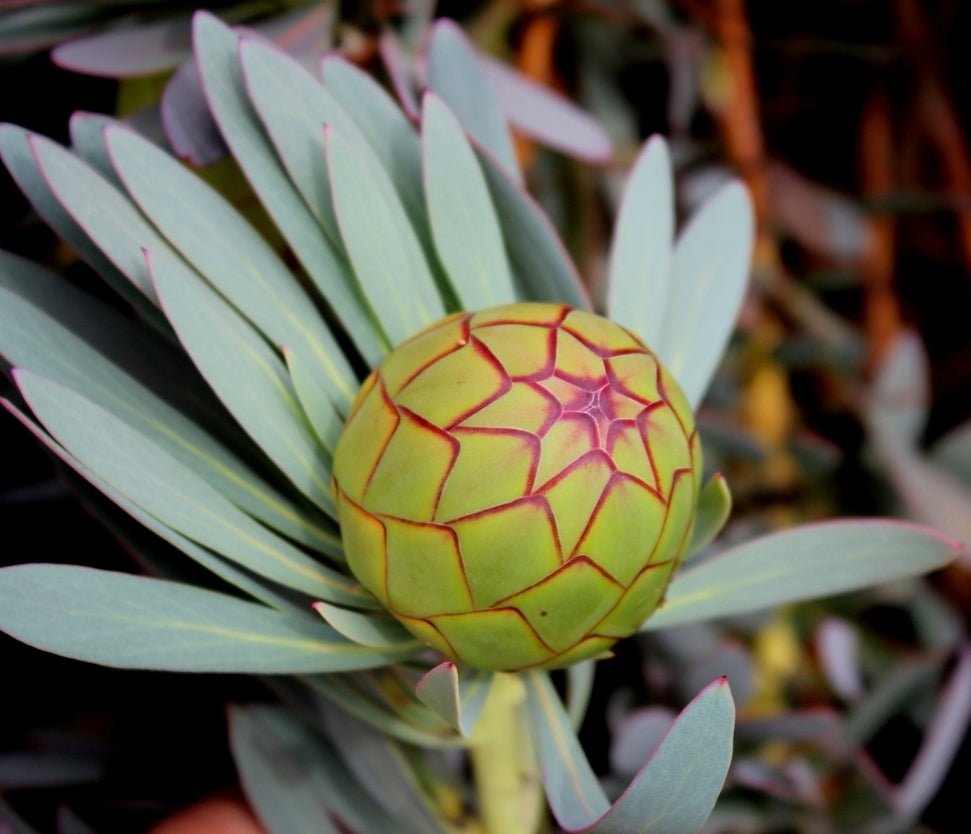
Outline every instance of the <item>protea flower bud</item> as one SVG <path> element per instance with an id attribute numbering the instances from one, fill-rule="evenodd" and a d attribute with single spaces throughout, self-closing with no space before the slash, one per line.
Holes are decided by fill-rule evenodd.
<path id="1" fill-rule="evenodd" d="M 561 666 L 605 652 L 616 640 L 634 632 L 658 604 L 691 534 L 702 461 L 692 414 L 677 384 L 642 341 L 620 326 L 598 316 L 555 304 L 522 303 L 449 316 L 398 347 L 364 383 L 336 449 L 333 474 L 347 562 L 356 576 L 418 638 L 456 660 L 482 668 L 506 670 Z"/>

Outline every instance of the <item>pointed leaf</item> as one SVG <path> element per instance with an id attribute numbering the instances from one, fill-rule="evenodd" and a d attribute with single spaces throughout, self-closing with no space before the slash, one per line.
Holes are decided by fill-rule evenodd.
<path id="1" fill-rule="evenodd" d="M 349 643 L 321 622 L 288 616 L 270 608 L 192 586 L 77 566 L 36 564 L 0 569 L 0 628 L 24 643 L 64 656 L 119 668 L 271 674 L 344 671 L 384 665 L 404 657 L 409 653 L 386 653 Z"/>
<path id="2" fill-rule="evenodd" d="M 353 288 L 355 283 L 343 254 L 329 241 L 277 159 L 275 152 L 249 102 L 239 61 L 239 37 L 210 14 L 198 11 L 193 19 L 196 60 L 211 111 L 244 174 L 318 290 L 338 317 L 348 316 L 344 324 L 362 355 L 369 357 L 380 355 L 381 335 L 367 329 L 368 319 Z"/>
<path id="3" fill-rule="evenodd" d="M 276 834 L 302 834 L 309 831 L 326 833 L 339 831 L 334 822 L 336 816 L 363 834 L 395 830 L 394 821 L 369 799 L 326 742 L 311 728 L 283 709 L 261 705 L 244 707 L 232 706 L 229 715 L 230 737 L 233 756 L 247 798 L 268 830 Z"/>
<path id="4" fill-rule="evenodd" d="M 698 497 L 698 504 L 691 541 L 688 551 L 689 556 L 699 552 L 714 540 L 725 525 L 731 513 L 732 499 L 726 480 L 720 473 L 715 473 L 702 489 Z"/>
<path id="5" fill-rule="evenodd" d="M 605 164 L 610 160 L 612 153 L 612 142 L 602 126 L 589 114 L 577 107 L 564 97 L 501 62 L 478 52 L 477 57 L 486 75 L 501 108 L 511 123 L 520 130 L 543 144 L 594 164 Z"/>
<path id="6" fill-rule="evenodd" d="M 106 141 L 115 167 L 133 198 L 178 250 L 275 345 L 286 343 L 314 367 L 335 406 L 345 414 L 356 393 L 357 383 L 350 366 L 333 337 L 294 278 L 265 241 L 221 195 L 158 148 L 131 131 L 113 126 L 106 131 Z"/>
<path id="7" fill-rule="evenodd" d="M 118 79 L 157 74 L 173 68 L 190 54 L 190 29 L 188 17 L 181 17 L 139 23 L 108 29 L 61 44 L 52 51 L 51 57 L 55 64 L 73 72 Z"/>
<path id="8" fill-rule="evenodd" d="M 446 314 L 423 253 L 389 179 L 372 153 L 365 147 L 356 147 L 330 126 L 326 133 L 327 155 L 336 212 L 345 244 L 366 296 L 392 343 L 397 345 Z"/>
<path id="9" fill-rule="evenodd" d="M 182 63 L 166 86 L 160 101 L 160 114 L 165 134 L 171 147 L 177 156 L 200 168 L 213 164 L 226 156 L 228 149 L 206 102 L 196 61 L 190 58 Z"/>
<path id="10" fill-rule="evenodd" d="M 71 115 L 69 123 L 71 142 L 71 150 L 90 165 L 104 178 L 115 187 L 124 190 L 121 182 L 112 165 L 105 143 L 104 130 L 110 125 L 121 124 L 116 120 L 100 114 L 76 112 Z"/>
<path id="11" fill-rule="evenodd" d="M 352 580 L 322 565 L 245 515 L 189 470 L 128 425 L 70 389 L 27 371 L 15 372 L 21 391 L 44 426 L 71 454 L 114 489 L 165 524 L 198 543 L 275 582 L 313 596 L 347 604 L 375 604 Z"/>
<path id="12" fill-rule="evenodd" d="M 362 613 L 323 602 L 317 602 L 312 606 L 316 611 L 336 631 L 352 642 L 377 648 L 401 647 L 410 642 L 416 651 L 421 648 L 421 644 L 392 617 L 381 612 Z"/>
<path id="13" fill-rule="evenodd" d="M 343 420 L 334 407 L 319 379 L 318 375 L 313 374 L 305 360 L 284 346 L 283 352 L 292 383 L 305 415 L 314 433 L 325 450 L 332 456 L 343 427 Z"/>
<path id="14" fill-rule="evenodd" d="M 664 605 L 646 621 L 641 630 L 652 630 L 677 624 L 739 614 L 782 604 L 852 591 L 891 580 L 920 574 L 946 565 L 960 550 L 960 546 L 929 530 L 898 521 L 858 520 L 805 525 L 799 528 L 769 535 L 723 552 L 708 561 L 678 574 L 669 587 Z"/>
<path id="15" fill-rule="evenodd" d="M 432 93 L 425 95 L 422 131 L 424 175 L 429 214 L 437 251 L 464 310 L 477 310 L 516 300 L 504 244 L 496 213 L 481 169 L 460 125 L 444 103 Z"/>
<path id="16" fill-rule="evenodd" d="M 556 231 L 537 203 L 485 152 L 477 150 L 478 158 L 486 177 L 493 203 L 501 225 L 507 253 L 521 296 L 527 300 L 562 302 L 577 308 L 588 310 L 592 307 L 587 291 Z"/>
<path id="17" fill-rule="evenodd" d="M 428 53 L 428 87 L 445 101 L 467 132 L 492 154 L 517 184 L 522 183 L 522 177 L 506 118 L 497 100 L 495 93 L 474 49 L 458 26 L 450 20 L 440 19 L 433 27 Z"/>
<path id="18" fill-rule="evenodd" d="M 0 281 L 0 352 L 12 365 L 35 372 L 86 394 L 86 398 L 120 418 L 247 513 L 297 541 L 332 554 L 340 553 L 338 536 L 323 526 L 323 518 L 283 496 L 197 422 L 202 412 L 198 406 L 192 407 L 192 377 L 179 373 L 176 365 L 124 320 L 107 309 L 103 311 L 79 293 L 71 292 L 64 281 L 48 281 L 45 288 L 52 294 L 42 301 L 55 319 L 34 305 L 44 284 L 35 273 L 31 296 L 20 298 L 20 285 L 7 273 Z M 145 378 L 150 388 L 135 379 L 142 377 L 145 363 L 154 365 Z M 180 381 L 187 388 L 180 396 L 169 393 Z M 189 419 L 166 400 L 182 406 L 197 419 Z M 126 352 L 117 368 L 107 357 Z M 174 372 L 173 378 L 158 380 L 157 373 Z M 9 283 L 17 296 L 2 288 Z M 92 345 L 83 340 L 90 337 Z"/>
<path id="19" fill-rule="evenodd" d="M 442 717 L 451 726 L 467 737 L 471 734 L 480 716 L 495 677 L 490 673 L 469 669 L 460 676 L 454 663 L 446 662 L 437 666 L 423 676 L 416 688 L 416 693 L 423 703 Z"/>
<path id="20" fill-rule="evenodd" d="M 644 146 L 629 176 L 617 218 L 610 255 L 607 307 L 608 316 L 640 336 L 648 346 L 656 348 L 661 344 L 663 324 L 668 303 L 674 228 L 674 199 L 670 156 L 664 139 L 655 135 Z"/>
<path id="21" fill-rule="evenodd" d="M 719 362 L 733 328 L 747 287 L 754 230 L 751 202 L 748 193 L 740 183 L 731 183 L 723 188 L 692 217 L 676 243 L 673 257 L 671 283 L 665 307 L 661 339 L 654 347 L 667 368 L 678 380 L 692 406 L 699 404 Z"/>
<path id="22" fill-rule="evenodd" d="M 448 834 L 449 826 L 441 816 L 420 782 L 401 745 L 345 712 L 330 708 L 324 711 L 325 725 L 339 752 L 343 761 L 361 785 L 370 791 L 372 800 L 396 819 L 395 830 L 415 834 Z"/>
<path id="23" fill-rule="evenodd" d="M 63 206 L 43 173 L 31 148 L 30 133 L 13 125 L 0 125 L 0 157 L 41 218 L 87 263 L 117 292 L 148 321 L 164 332 L 167 326 L 157 308 L 123 272 L 114 265 Z"/>
<path id="24" fill-rule="evenodd" d="M 256 443 L 302 493 L 331 516 L 336 516 L 330 485 L 330 462 L 321 452 L 293 390 L 284 364 L 260 337 L 258 333 L 179 259 L 149 251 L 147 257 L 165 311 L 190 356 L 226 407 Z"/>

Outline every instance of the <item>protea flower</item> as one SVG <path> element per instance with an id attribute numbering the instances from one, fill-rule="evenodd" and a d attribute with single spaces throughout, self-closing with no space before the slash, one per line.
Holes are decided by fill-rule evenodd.
<path id="1" fill-rule="evenodd" d="M 563 665 L 604 652 L 619 638 L 632 634 L 655 608 L 688 542 L 700 480 L 700 451 L 691 411 L 677 383 L 636 335 L 598 316 L 562 305 L 521 303 L 450 316 L 399 346 L 364 383 L 335 452 L 334 475 L 339 516 L 349 567 L 415 636 L 449 656 L 474 666 L 498 669 Z"/>
<path id="2" fill-rule="evenodd" d="M 288 706 L 234 709 L 232 739 L 244 787 L 268 829 L 441 832 L 457 829 L 443 798 L 467 796 L 464 784 L 428 787 L 443 770 L 420 760 L 442 744 L 471 746 L 478 791 L 473 813 L 487 834 L 531 834 L 546 827 L 532 810 L 541 781 L 563 830 L 696 832 L 715 802 L 730 761 L 734 712 L 725 679 L 718 679 L 687 707 L 631 787 L 612 808 L 571 733 L 570 718 L 543 669 L 595 656 L 632 631 L 735 613 L 927 570 L 951 558 L 952 546 L 922 531 L 870 523 L 816 527 L 751 542 L 669 578 L 684 555 L 710 541 L 728 516 L 729 494 L 717 476 L 700 490 L 701 458 L 693 417 L 727 342 L 745 288 L 752 231 L 748 198 L 739 183 L 730 184 L 701 208 L 674 242 L 671 168 L 663 140 L 650 141 L 634 166 L 613 234 L 605 319 L 598 316 L 549 220 L 524 190 L 510 134 L 478 59 L 455 26 L 439 23 L 429 39 L 426 97 L 420 110 L 402 87 L 410 120 L 375 81 L 337 57 L 324 61 L 321 81 L 267 43 L 202 14 L 195 19 L 195 60 L 213 119 L 276 231 L 252 225 L 225 199 L 155 144 L 107 118 L 81 115 L 71 122 L 73 151 L 11 125 L 0 126 L 0 156 L 37 210 L 129 304 L 127 317 L 37 266 L 0 252 L 0 350 L 19 392 L 6 407 L 87 485 L 90 498 L 136 547 L 156 576 L 136 576 L 69 565 L 20 565 L 0 570 L 0 627 L 27 643 L 86 661 L 137 668 L 271 674 Z M 569 676 L 573 719 L 583 712 L 591 665 L 575 664 Z M 179 559 L 190 558 L 219 578 L 217 591 L 183 581 Z M 522 671 L 491 676 L 480 668 Z"/>

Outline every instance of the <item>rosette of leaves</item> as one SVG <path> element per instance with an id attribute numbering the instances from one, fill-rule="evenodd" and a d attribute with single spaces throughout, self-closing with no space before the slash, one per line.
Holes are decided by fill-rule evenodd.
<path id="1" fill-rule="evenodd" d="M 585 709 L 593 667 L 588 661 L 566 671 L 565 702 L 545 670 L 494 674 L 446 661 L 398 624 L 348 570 L 331 487 L 333 453 L 361 381 L 394 347 L 449 313 L 521 301 L 553 302 L 586 312 L 593 304 L 548 220 L 524 190 L 508 127 L 468 43 L 449 22 L 436 26 L 429 46 L 428 92 L 416 126 L 374 80 L 340 58 L 325 59 L 319 78 L 265 42 L 200 13 L 193 24 L 195 57 L 213 120 L 283 242 L 278 252 L 233 207 L 162 149 L 108 118 L 79 116 L 73 151 L 8 124 L 0 129 L 0 155 L 37 210 L 132 308 L 127 317 L 37 266 L 7 254 L 0 260 L 0 346 L 20 395 L 6 405 L 33 435 L 98 494 L 155 534 L 129 536 L 155 576 L 135 576 L 76 566 L 27 564 L 0 571 L 0 627 L 23 642 L 60 654 L 117 667 L 260 674 L 280 693 L 281 705 L 233 709 L 232 744 L 245 791 L 269 831 L 381 831 L 542 831 L 547 804 L 563 830 L 610 832 L 695 832 L 718 797 L 732 754 L 733 704 L 724 678 L 717 678 L 692 699 L 627 789 L 613 803 L 599 786 L 573 732 Z M 715 195 L 674 238 L 671 172 L 665 143 L 653 138 L 634 166 L 616 225 L 605 312 L 652 348 L 696 408 L 713 374 L 745 291 L 752 224 L 745 189 L 733 183 Z M 874 521 L 850 521 L 795 529 L 742 545 L 678 572 L 648 629 L 724 616 L 928 571 L 953 557 L 953 544 L 914 526 Z M 714 537 L 729 512 L 728 488 L 717 474 L 700 490 L 689 551 L 697 551 Z M 186 583 L 174 551 L 212 572 L 215 588 Z M 475 777 L 474 799 L 464 783 L 465 762 L 442 748 L 467 750 Z"/>

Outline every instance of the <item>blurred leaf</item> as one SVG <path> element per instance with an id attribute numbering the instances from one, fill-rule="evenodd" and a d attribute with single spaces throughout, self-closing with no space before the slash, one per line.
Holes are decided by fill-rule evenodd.
<path id="1" fill-rule="evenodd" d="M 148 321 L 165 333 L 168 328 L 153 301 L 142 292 L 137 282 L 131 281 L 92 240 L 88 233 L 62 204 L 34 154 L 31 142 L 33 134 L 13 125 L 0 125 L 0 154 L 14 179 L 26 195 L 37 212 L 73 249 L 105 279 L 107 283 L 129 303 Z"/>
<path id="2" fill-rule="evenodd" d="M 381 33 L 378 45 L 383 64 L 396 97 L 404 112 L 412 119 L 416 121 L 420 118 L 420 107 L 415 92 L 413 65 L 412 57 L 407 55 L 394 30 L 386 29 Z"/>
<path id="3" fill-rule="evenodd" d="M 939 534 L 899 521 L 858 520 L 813 524 L 769 535 L 730 549 L 701 564 L 677 574 L 670 585 L 663 606 L 642 625 L 642 630 L 653 630 L 677 624 L 754 611 L 785 603 L 842 593 L 940 568 L 956 556 L 960 547 Z"/>
<path id="4" fill-rule="evenodd" d="M 407 656 L 411 649 L 397 653 L 376 651 L 347 642 L 323 624 L 292 617 L 253 603 L 187 585 L 76 566 L 35 564 L 0 569 L 0 627 L 18 640 L 56 654 L 114 667 L 171 671 L 239 672 L 268 674 L 336 671 L 379 666 Z"/>
<path id="5" fill-rule="evenodd" d="M 314 604 L 314 608 L 334 630 L 353 642 L 366 646 L 377 648 L 386 648 L 400 646 L 410 641 L 417 651 L 423 646 L 391 616 L 382 612 L 362 613 L 320 601 Z"/>
<path id="6" fill-rule="evenodd" d="M 584 719 L 593 689 L 596 666 L 595 661 L 590 660 L 578 662 L 566 668 L 566 673 L 568 682 L 566 708 L 569 717 L 574 730 L 578 731 Z"/>
<path id="7" fill-rule="evenodd" d="M 920 337 L 912 329 L 901 329 L 895 336 L 874 375 L 867 393 L 865 412 L 870 429 L 876 433 L 878 443 L 891 438 L 909 446 L 916 446 L 925 425 L 930 405 L 930 385 L 928 359 Z"/>
<path id="8" fill-rule="evenodd" d="M 505 173 L 489 154 L 479 150 L 478 158 L 484 172 L 503 234 L 509 261 L 522 296 L 535 301 L 548 301 L 568 304 L 579 309 L 589 310 L 592 306 L 589 296 L 558 234 L 543 211 L 530 195 Z"/>
<path id="9" fill-rule="evenodd" d="M 427 93 L 424 100 L 422 140 L 424 172 L 429 214 L 436 248 L 462 306 L 465 310 L 477 310 L 517 300 L 496 213 L 481 169 L 460 125 L 444 103 L 432 93 Z"/>
<path id="10" fill-rule="evenodd" d="M 963 482 L 967 486 L 971 487 L 971 421 L 964 423 L 953 429 L 933 445 L 928 454 L 932 462 Z"/>
<path id="11" fill-rule="evenodd" d="M 959 654 L 958 662 L 936 704 L 934 712 L 920 748 L 904 780 L 892 791 L 892 803 L 898 814 L 911 820 L 916 820 L 936 794 L 951 770 L 954 759 L 966 734 L 971 716 L 971 647 L 965 646 Z"/>
<path id="12" fill-rule="evenodd" d="M 418 834 L 449 834 L 450 826 L 439 814 L 432 801 L 423 788 L 401 745 L 342 710 L 328 709 L 323 713 L 328 734 L 333 740 L 344 763 L 371 795 L 371 799 L 391 815 L 397 821 L 393 830 Z"/>
<path id="13" fill-rule="evenodd" d="M 97 24 L 98 3 L 71 2 L 45 5 L 5 11 L 0 28 L 0 56 L 23 54 L 46 48 L 73 35 L 86 32 Z"/>
<path id="14" fill-rule="evenodd" d="M 698 498 L 697 514 L 695 518 L 691 541 L 687 553 L 689 558 L 710 544 L 722 530 L 730 515 L 732 507 L 732 499 L 727 482 L 721 473 L 715 473 L 702 489 Z"/>
<path id="15" fill-rule="evenodd" d="M 427 57 L 427 86 L 446 103 L 469 134 L 494 157 L 516 184 L 522 184 L 522 176 L 505 116 L 498 102 L 494 90 L 474 49 L 460 28 L 449 19 L 439 19 L 433 27 Z"/>
<path id="16" fill-rule="evenodd" d="M 239 61 L 240 40 L 234 32 L 207 13 L 199 12 L 194 18 L 194 38 L 196 59 L 202 79 L 204 91 L 215 118 L 236 159 L 260 200 L 318 290 L 339 317 L 343 310 L 353 311 L 356 304 L 347 264 L 342 253 L 329 241 L 277 159 L 275 151 L 249 102 Z M 353 340 L 362 339 L 361 355 L 373 355 L 373 337 L 364 335 L 363 323 L 355 318 L 348 323 L 348 332 Z"/>
<path id="17" fill-rule="evenodd" d="M 399 344 L 446 314 L 423 252 L 390 180 L 377 159 L 366 147 L 356 147 L 330 126 L 326 132 L 327 155 L 336 212 L 344 242 L 367 299 L 392 343 Z"/>
<path id="18" fill-rule="evenodd" d="M 696 212 L 678 238 L 673 254 L 671 282 L 664 308 L 662 337 L 653 347 L 670 372 L 676 377 L 693 408 L 700 403 L 724 351 L 747 288 L 754 231 L 754 222 L 749 194 L 740 183 L 733 182 L 723 188 Z"/>
<path id="19" fill-rule="evenodd" d="M 63 751 L 31 750 L 20 752 L 0 752 L 0 790 L 5 791 L 59 787 L 64 788 L 75 785 L 97 782 L 104 778 L 106 767 L 101 757 L 78 751 Z"/>
<path id="20" fill-rule="evenodd" d="M 613 772 L 625 778 L 633 777 L 657 748 L 677 717 L 675 712 L 663 706 L 649 706 L 637 710 L 627 715 L 611 732 L 610 765 Z"/>
<path id="21" fill-rule="evenodd" d="M 138 23 L 129 21 L 124 24 L 60 44 L 51 53 L 52 60 L 60 67 L 75 72 L 118 79 L 157 74 L 174 68 L 190 54 L 190 20 L 187 15 L 171 18 Z"/>
<path id="22" fill-rule="evenodd" d="M 842 726 L 840 717 L 834 710 L 821 708 L 811 708 L 787 713 L 778 713 L 764 717 L 744 717 L 739 720 L 736 730 L 736 739 L 738 743 L 756 744 L 767 741 L 796 742 L 816 741 L 824 746 L 833 747 Z"/>
<path id="23" fill-rule="evenodd" d="M 473 732 L 491 690 L 494 677 L 492 673 L 473 669 L 465 669 L 461 675 L 453 662 L 445 662 L 435 667 L 423 676 L 417 685 L 416 692 L 421 701 L 440 716 L 466 738 Z"/>
<path id="24" fill-rule="evenodd" d="M 838 262 L 857 261 L 864 257 L 871 247 L 870 226 L 862 210 L 848 198 L 803 176 L 782 162 L 773 159 L 767 167 L 771 216 L 784 232 L 812 251 Z"/>
<path id="25" fill-rule="evenodd" d="M 548 799 L 559 824 L 568 831 L 587 831 L 599 834 L 680 834 L 697 830 L 707 818 L 724 783 L 731 757 L 734 709 L 725 680 L 714 682 L 694 699 L 677 718 L 665 738 L 612 808 L 608 803 L 568 724 L 568 719 L 546 674 L 539 672 L 525 673 L 529 707 Z"/>
<path id="26" fill-rule="evenodd" d="M 830 686 L 839 697 L 846 701 L 857 701 L 863 694 L 863 684 L 859 653 L 859 634 L 849 622 L 834 616 L 824 618 L 815 631 L 815 649 L 821 668 Z"/>
<path id="27" fill-rule="evenodd" d="M 109 128 L 105 138 L 115 166 L 131 196 L 158 228 L 204 277 L 276 346 L 286 344 L 314 367 L 337 410 L 346 413 L 356 393 L 358 381 L 333 337 L 290 272 L 261 237 L 217 192 L 149 142 L 122 128 Z M 146 241 L 144 245 L 156 259 L 166 256 Z"/>
<path id="28" fill-rule="evenodd" d="M 593 117 L 556 92 L 539 84 L 501 62 L 478 52 L 477 57 L 501 108 L 512 125 L 543 144 L 585 161 L 597 164 L 607 164 L 612 156 L 612 143 L 606 132 Z"/>
<path id="29" fill-rule="evenodd" d="M 146 383 L 179 406 L 191 405 L 196 376 L 179 372 L 179 363 L 166 359 L 166 352 L 153 348 L 143 335 L 133 336 L 131 326 L 107 309 L 103 310 L 61 281 L 48 281 L 42 304 L 58 318 L 52 319 L 35 305 L 45 284 L 34 273 L 31 294 L 25 301 L 0 287 L 0 352 L 15 366 L 32 371 L 67 386 L 84 389 L 86 398 L 113 413 L 236 505 L 264 523 L 302 543 L 333 553 L 338 551 L 337 538 L 321 526 L 322 517 L 315 517 L 273 488 L 194 420 L 188 418 L 139 382 L 147 363 Z M 20 294 L 9 269 L 0 280 Z M 180 396 L 171 396 L 171 388 L 181 383 L 184 389 Z M 157 376 L 171 370 L 174 375 L 163 381 Z M 118 367 L 108 360 L 120 354 Z M 82 339 L 93 336 L 93 348 Z M 186 412 L 198 416 L 198 405 Z M 68 305 L 74 308 L 70 314 L 63 312 Z M 86 316 L 86 325 L 76 322 Z M 0 271 L 6 267 L 0 259 Z"/>
<path id="30" fill-rule="evenodd" d="M 236 509 L 228 500 L 144 436 L 114 416 L 64 386 L 23 370 L 15 373 L 22 392 L 43 424 L 77 459 L 125 497 L 197 543 L 210 548 L 262 576 L 315 597 L 349 604 L 374 605 L 371 599 L 353 581 L 329 569 Z"/>
<path id="31" fill-rule="evenodd" d="M 674 202 L 671 163 L 666 141 L 655 135 L 644 146 L 629 176 L 616 221 L 610 255 L 607 309 L 609 317 L 638 334 L 648 346 L 656 350 L 661 345 L 663 327 L 669 294 L 674 227 Z"/>
<path id="32" fill-rule="evenodd" d="M 191 59 L 181 64 L 167 84 L 160 101 L 160 112 L 166 135 L 172 148 L 177 155 L 198 167 L 208 166 L 223 158 L 227 152 L 227 146 L 206 102 L 196 61 Z"/>

